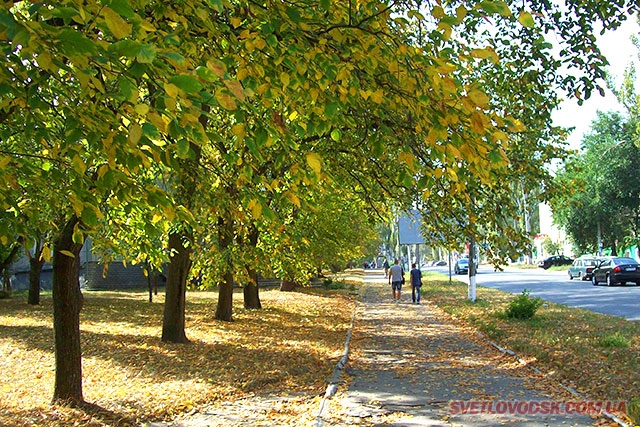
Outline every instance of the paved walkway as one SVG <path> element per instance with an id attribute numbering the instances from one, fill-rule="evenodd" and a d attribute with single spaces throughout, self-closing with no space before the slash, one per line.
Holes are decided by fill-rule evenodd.
<path id="1" fill-rule="evenodd" d="M 425 300 L 419 305 L 411 304 L 411 291 L 403 291 L 403 301 L 399 304 L 392 302 L 390 289 L 382 275 L 369 272 L 361 296 L 350 345 L 351 351 L 346 371 L 350 379 L 348 389 L 337 393 L 328 403 L 318 424 L 326 426 L 506 426 L 589 426 L 603 423 L 585 415 L 527 414 L 536 411 L 536 403 L 543 402 L 550 409 L 543 412 L 559 412 L 554 405 L 577 399 L 559 387 L 555 397 L 545 391 L 555 387 L 540 380 L 535 381 L 529 368 L 521 366 L 514 357 L 500 352 L 479 334 L 455 324 L 447 315 Z M 481 407 L 493 403 L 499 413 L 490 414 Z M 519 410 L 508 411 L 508 405 L 519 405 Z M 476 414 L 464 413 L 463 408 Z"/>

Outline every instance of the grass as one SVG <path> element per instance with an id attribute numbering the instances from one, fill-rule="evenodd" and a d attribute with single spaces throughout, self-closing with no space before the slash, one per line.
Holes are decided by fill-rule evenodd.
<path id="1" fill-rule="evenodd" d="M 528 320 L 509 319 L 503 314 L 516 295 L 478 286 L 478 301 L 474 304 L 467 300 L 467 285 L 458 281 L 449 283 L 448 279 L 436 278 L 432 276 L 422 289 L 425 296 L 447 312 L 457 321 L 482 331 L 502 347 L 515 351 L 520 357 L 548 374 L 553 379 L 577 391 L 582 396 L 589 399 L 632 402 L 640 400 L 640 323 L 554 303 L 545 303 L 533 318 Z"/>
<path id="2" fill-rule="evenodd" d="M 53 395 L 54 367 L 51 296 L 43 294 L 40 306 L 28 306 L 24 296 L 17 295 L 0 301 L 0 373 L 0 426 L 118 426 L 137 425 L 150 420 L 167 420 L 196 408 L 251 396 L 287 392 L 293 396 L 304 396 L 293 415 L 290 407 L 281 414 L 269 414 L 278 425 L 278 417 L 299 417 L 298 425 L 311 425 L 309 405 L 316 411 L 327 381 L 344 351 L 344 341 L 354 308 L 354 298 L 348 290 L 306 289 L 298 292 L 261 291 L 262 310 L 244 310 L 241 293 L 235 295 L 233 323 L 213 320 L 218 294 L 211 292 L 188 292 L 186 312 L 187 335 L 193 343 L 185 345 L 161 343 L 163 296 L 159 295 L 153 303 L 148 303 L 146 292 L 86 292 L 81 319 L 81 333 L 83 357 L 83 388 L 85 400 L 99 406 L 100 410 L 90 413 L 50 404 Z"/>

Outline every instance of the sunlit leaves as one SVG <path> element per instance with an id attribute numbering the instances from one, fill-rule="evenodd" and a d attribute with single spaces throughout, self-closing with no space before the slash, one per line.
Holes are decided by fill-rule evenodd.
<path id="1" fill-rule="evenodd" d="M 531 13 L 523 11 L 519 13 L 518 20 L 522 25 L 529 28 L 533 28 L 535 26 L 535 22 Z"/>
<path id="2" fill-rule="evenodd" d="M 122 39 L 130 35 L 132 29 L 132 25 L 130 24 L 112 9 L 109 7 L 104 7 L 102 10 L 102 14 L 104 15 L 106 23 L 109 29 L 117 39 Z"/>

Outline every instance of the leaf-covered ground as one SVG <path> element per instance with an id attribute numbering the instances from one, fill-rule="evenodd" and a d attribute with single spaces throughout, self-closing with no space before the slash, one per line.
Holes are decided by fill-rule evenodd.
<path id="1" fill-rule="evenodd" d="M 467 301 L 467 284 L 455 281 L 451 284 L 446 280 L 430 279 L 423 288 L 424 296 L 452 316 L 453 320 L 476 328 L 502 347 L 516 352 L 518 356 L 548 375 L 550 379 L 573 389 L 586 399 L 630 403 L 640 397 L 640 323 L 554 303 L 545 303 L 533 318 L 528 320 L 507 319 L 503 312 L 515 295 L 481 287 L 478 288 L 478 302 L 472 303 Z"/>
<path id="2" fill-rule="evenodd" d="M 43 296 L 41 306 L 27 306 L 25 298 L 18 296 L 0 302 L 0 425 L 5 426 L 116 426 L 137 425 L 144 421 L 170 419 L 197 409 L 247 397 L 286 393 L 295 404 L 272 404 L 267 415 L 276 425 L 309 425 L 326 387 L 326 381 L 344 352 L 344 342 L 356 300 L 346 292 L 310 289 L 297 292 L 261 291 L 262 310 L 244 310 L 241 294 L 235 294 L 233 323 L 213 320 L 218 294 L 211 292 L 190 292 L 187 297 L 187 335 L 193 343 L 185 346 L 160 342 L 164 296 L 158 295 L 153 303 L 149 303 L 144 292 L 86 292 L 81 319 L 81 333 L 83 357 L 84 399 L 97 406 L 92 410 L 84 411 L 50 405 L 54 383 L 54 364 L 51 297 Z"/>

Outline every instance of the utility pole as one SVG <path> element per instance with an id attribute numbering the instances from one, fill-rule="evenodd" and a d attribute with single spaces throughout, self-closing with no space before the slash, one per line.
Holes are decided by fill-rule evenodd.
<path id="1" fill-rule="evenodd" d="M 477 250 L 476 249 L 476 244 L 475 237 L 472 235 L 470 239 L 469 252 L 469 266 L 468 270 L 469 274 L 468 295 L 468 299 L 473 302 L 477 301 L 476 300 L 476 264 L 475 262 Z"/>

